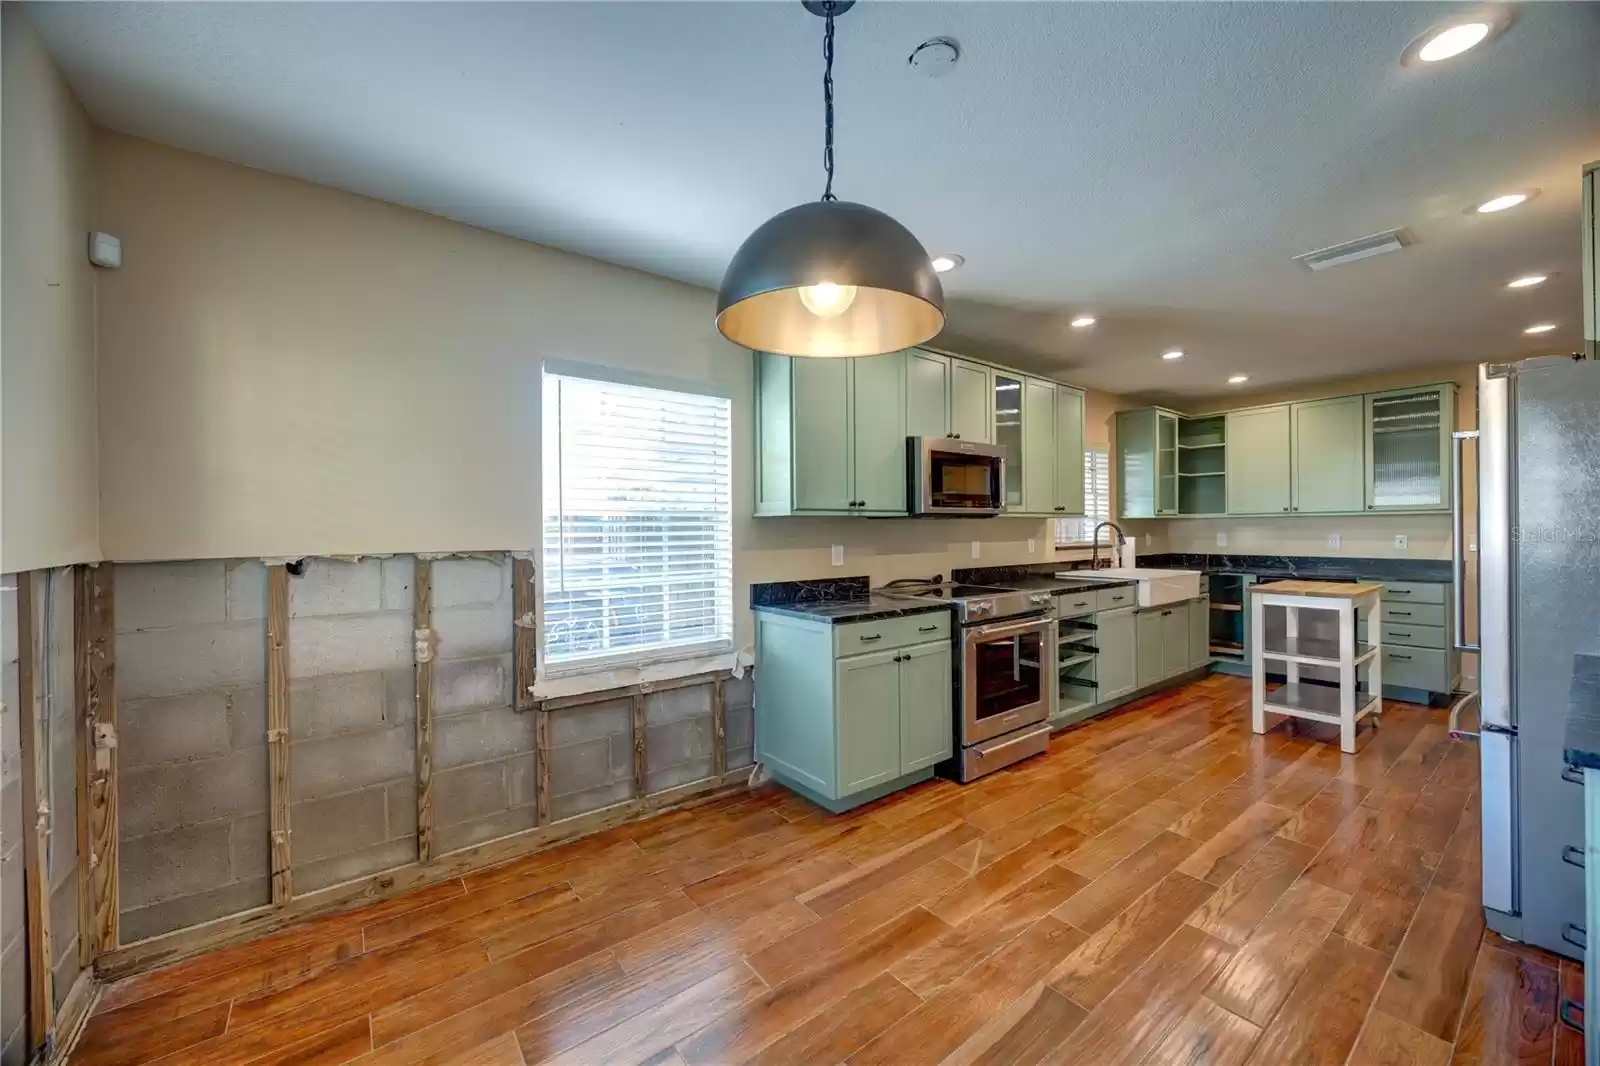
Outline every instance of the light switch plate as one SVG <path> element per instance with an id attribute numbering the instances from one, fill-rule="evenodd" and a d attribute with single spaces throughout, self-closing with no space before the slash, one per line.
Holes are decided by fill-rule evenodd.
<path id="1" fill-rule="evenodd" d="M 1408 548 L 1408 536 L 1404 534 L 1396 534 L 1394 540 L 1394 544 L 1396 549 L 1404 550 Z"/>
<path id="2" fill-rule="evenodd" d="M 840 544 L 834 544 L 831 548 L 831 562 L 834 567 L 842 566 L 844 562 L 844 546 Z"/>
<path id="3" fill-rule="evenodd" d="M 981 544 L 978 540 L 971 542 L 971 558 L 976 559 L 980 558 Z"/>
<path id="4" fill-rule="evenodd" d="M 1341 545 L 1341 535 L 1337 533 L 1331 533 L 1327 535 L 1326 541 L 1327 547 L 1334 550 L 1338 550 Z"/>
<path id="5" fill-rule="evenodd" d="M 1029 538 L 1027 542 L 1027 550 L 1030 555 L 1036 553 L 1036 540 L 1033 538 Z"/>
<path id="6" fill-rule="evenodd" d="M 1218 532 L 1216 535 L 1216 545 L 1219 547 L 1226 547 L 1228 543 L 1228 534 L 1225 532 Z"/>

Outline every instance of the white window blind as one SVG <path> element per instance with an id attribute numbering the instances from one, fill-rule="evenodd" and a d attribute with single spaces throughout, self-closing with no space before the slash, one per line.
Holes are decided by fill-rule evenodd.
<path id="1" fill-rule="evenodd" d="M 542 597 L 543 671 L 562 674 L 613 663 L 680 658 L 726 650 L 732 646 L 731 402 L 727 399 L 546 373 L 543 394 L 543 448 L 544 564 L 539 583 Z"/>
<path id="2" fill-rule="evenodd" d="M 1084 475 L 1085 515 L 1081 518 L 1058 519 L 1056 523 L 1055 542 L 1057 547 L 1089 544 L 1095 527 L 1099 522 L 1110 520 L 1110 483 L 1108 450 L 1104 445 L 1087 448 L 1084 454 Z M 1100 532 L 1100 543 L 1109 543 L 1113 532 L 1108 528 Z"/>

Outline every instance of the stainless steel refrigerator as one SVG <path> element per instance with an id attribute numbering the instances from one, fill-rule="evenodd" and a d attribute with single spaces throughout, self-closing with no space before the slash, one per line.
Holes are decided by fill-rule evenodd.
<path id="1" fill-rule="evenodd" d="M 1456 628 L 1461 650 L 1479 652 L 1483 899 L 1488 925 L 1500 933 L 1566 956 L 1581 959 L 1585 942 L 1583 778 L 1564 763 L 1563 742 L 1576 655 L 1600 653 L 1600 363 L 1566 356 L 1480 366 L 1478 388 L 1478 643 L 1466 644 L 1460 479 L 1466 433 L 1456 436 Z"/>

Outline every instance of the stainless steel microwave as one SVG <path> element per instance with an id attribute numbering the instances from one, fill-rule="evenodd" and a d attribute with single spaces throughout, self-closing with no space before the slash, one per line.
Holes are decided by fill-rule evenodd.
<path id="1" fill-rule="evenodd" d="M 1005 450 L 998 446 L 954 438 L 911 437 L 908 441 L 908 498 L 911 514 L 919 516 L 956 516 L 975 517 L 999 515 L 1004 511 Z"/>

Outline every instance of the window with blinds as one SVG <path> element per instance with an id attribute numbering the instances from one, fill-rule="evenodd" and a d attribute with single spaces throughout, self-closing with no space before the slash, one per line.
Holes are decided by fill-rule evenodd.
<path id="1" fill-rule="evenodd" d="M 1089 544 L 1095 527 L 1100 522 L 1110 520 L 1110 485 L 1108 449 L 1102 445 L 1086 449 L 1084 456 L 1085 515 L 1081 518 L 1056 519 L 1055 547 L 1066 547 Z M 1100 540 L 1102 544 L 1111 542 L 1112 532 L 1109 528 L 1101 531 Z"/>
<path id="2" fill-rule="evenodd" d="M 546 373 L 543 388 L 543 569 L 538 582 L 543 604 L 541 665 L 547 672 L 564 673 L 616 663 L 679 658 L 732 648 L 731 404 L 729 399 Z"/>

